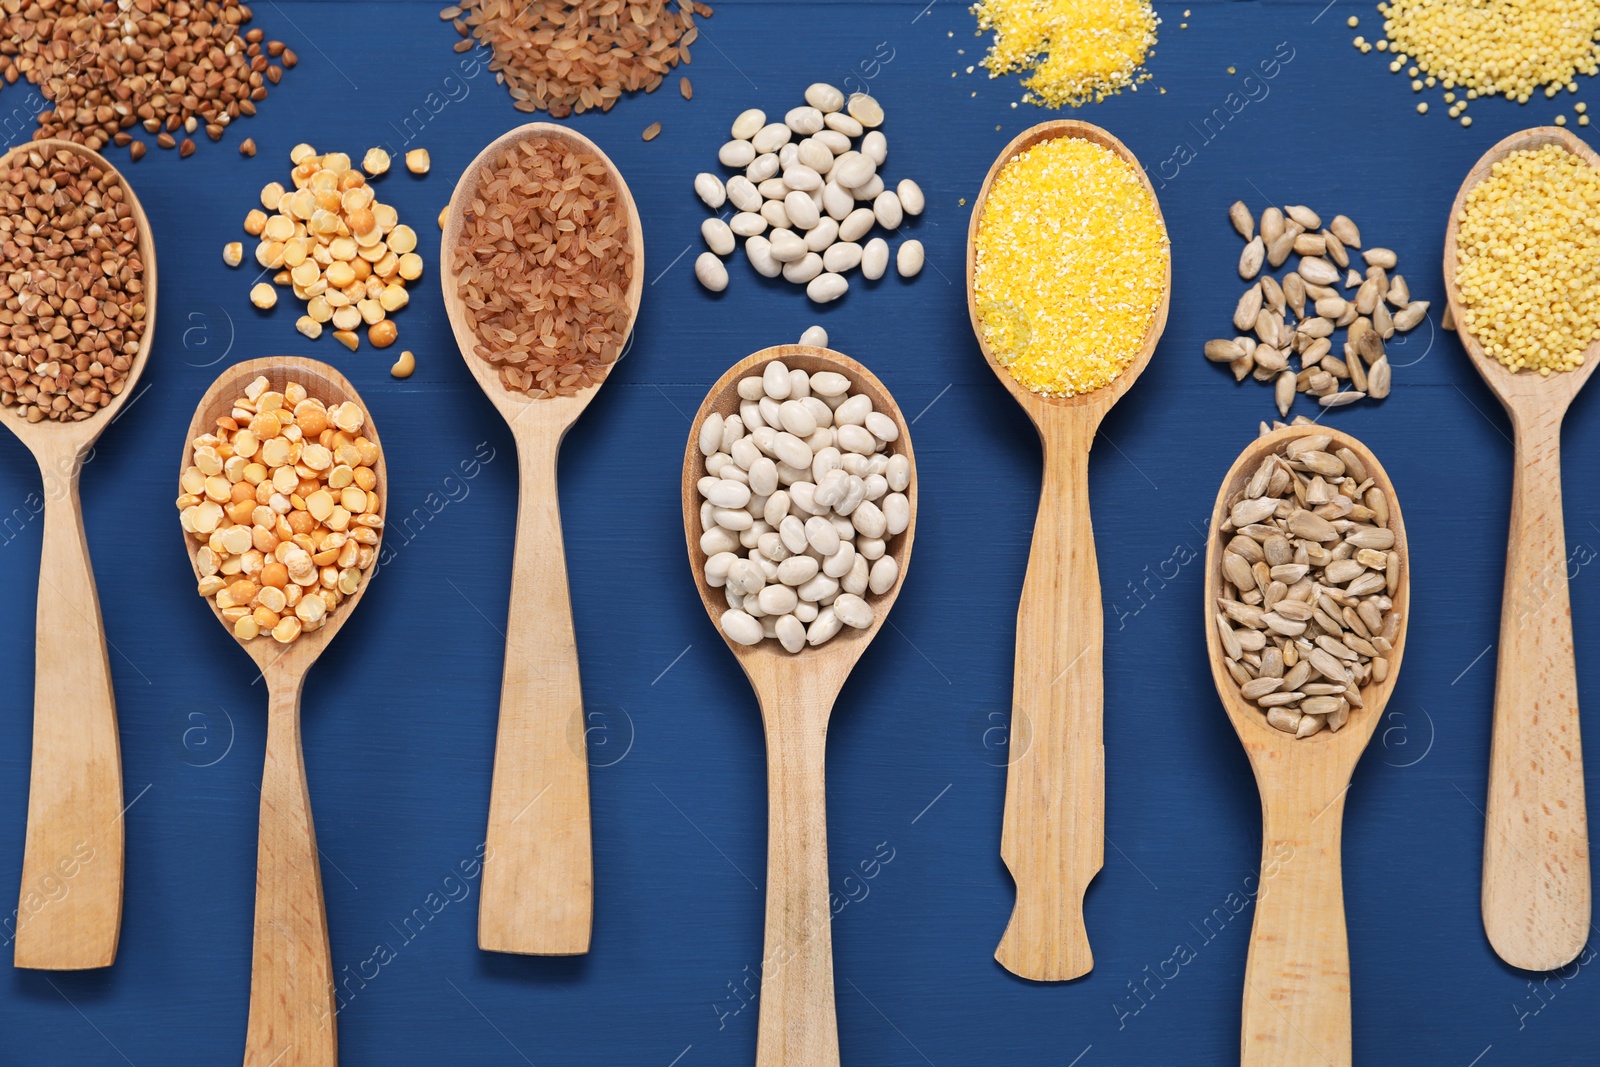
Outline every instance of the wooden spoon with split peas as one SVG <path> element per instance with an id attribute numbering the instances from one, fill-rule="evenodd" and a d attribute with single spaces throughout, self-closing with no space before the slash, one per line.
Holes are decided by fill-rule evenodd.
<path id="1" fill-rule="evenodd" d="M 1243 996 L 1241 1047 L 1242 1067 L 1298 1067 L 1307 1064 L 1347 1067 L 1351 1062 L 1350 965 L 1342 883 L 1342 824 L 1345 799 L 1354 769 L 1380 721 L 1399 674 L 1409 616 L 1409 551 L 1398 499 L 1388 475 L 1369 450 L 1354 437 L 1322 426 L 1289 426 L 1260 437 L 1244 450 L 1224 478 L 1212 516 L 1206 561 L 1204 626 L 1215 686 L 1254 770 L 1262 801 L 1263 847 Z M 1403 569 L 1392 600 L 1400 621 L 1385 679 L 1361 688 L 1362 707 L 1351 709 L 1347 722 L 1337 733 L 1326 730 L 1302 739 L 1270 726 L 1261 710 L 1246 700 L 1225 665 L 1225 654 L 1214 618 L 1224 579 L 1222 565 L 1227 538 L 1219 532 L 1229 515 L 1229 499 L 1246 485 L 1265 459 L 1294 439 L 1327 434 L 1334 438 L 1328 449 L 1350 448 L 1387 498 L 1394 548 Z"/>
<path id="2" fill-rule="evenodd" d="M 885 386 L 860 363 L 837 352 L 812 346 L 782 345 L 760 351 L 736 363 L 712 387 L 695 416 L 686 446 L 682 487 L 683 516 L 691 566 L 705 609 L 755 688 L 764 721 L 768 762 L 769 815 L 765 945 L 761 973 L 757 1067 L 836 1067 L 840 1060 L 834 997 L 827 856 L 824 769 L 827 728 L 833 705 L 847 677 L 886 619 L 905 578 L 915 529 L 918 489 L 908 424 Z M 900 431 L 892 450 L 910 459 L 914 474 L 906 492 L 910 508 L 909 525 L 886 546 L 898 566 L 898 577 L 888 590 L 869 599 L 875 617 L 864 630 L 846 627 L 825 643 L 790 654 L 773 638 L 748 647 L 725 637 L 719 622 L 728 605 L 722 590 L 710 586 L 705 577 L 706 554 L 701 547 L 699 480 L 706 475 L 705 457 L 698 446 L 702 424 L 713 412 L 727 416 L 739 413 L 738 381 L 757 374 L 772 360 L 780 360 L 791 370 L 836 372 L 849 379 L 853 392 L 870 396 L 874 409 L 889 416 Z"/>
<path id="3" fill-rule="evenodd" d="M 155 254 L 149 222 L 128 181 L 99 154 L 69 141 L 50 139 L 23 144 L 7 152 L 0 167 L 21 166 L 28 155 L 65 151 L 89 158 L 118 178 L 138 230 L 146 309 L 143 336 L 119 395 L 83 421 L 24 421 L 11 409 L 0 418 L 33 454 L 42 472 L 44 508 L 39 590 L 37 602 L 34 732 L 27 826 L 14 957 L 16 967 L 67 970 L 110 966 L 115 957 L 120 929 L 124 873 L 124 833 L 120 747 L 106 638 L 81 513 L 78 478 L 96 440 L 135 394 L 154 338 L 157 279 Z M 70 880 L 70 893 L 41 907 L 37 901 L 61 880 Z"/>
<path id="4" fill-rule="evenodd" d="M 261 795 L 251 991 L 244 1064 L 248 1067 L 294 1064 L 300 1067 L 337 1067 L 334 980 L 321 877 L 301 741 L 300 706 L 306 673 L 355 610 L 364 593 L 376 563 L 376 553 L 356 589 L 327 614 L 321 626 L 284 645 L 265 632 L 241 644 L 258 666 L 268 690 L 268 725 Z M 243 362 L 224 371 L 202 397 L 185 439 L 180 474 L 191 465 L 194 439 L 214 430 L 254 380 L 265 375 L 269 389 L 280 393 L 293 382 L 330 407 L 352 401 L 365 416 L 358 433 L 382 448 L 372 418 L 351 383 L 329 365 L 299 357 L 274 357 Z M 387 481 L 381 450 L 374 469 L 380 519 L 386 507 Z M 184 542 L 198 579 L 201 575 L 197 555 L 203 543 L 185 533 Z M 230 635 L 234 629 L 209 596 L 205 601 Z"/>
<path id="5" fill-rule="evenodd" d="M 1482 912 L 1486 934 L 1498 956 L 1515 967 L 1538 971 L 1557 969 L 1577 957 L 1590 935 L 1591 875 L 1561 483 L 1560 430 L 1567 409 L 1600 362 L 1600 341 L 1587 347 L 1581 367 L 1545 377 L 1530 371 L 1514 372 L 1487 353 L 1469 328 L 1456 281 L 1458 219 L 1470 190 L 1489 175 L 1494 164 L 1517 151 L 1557 145 L 1599 168 L 1600 156 L 1580 139 L 1557 127 L 1523 130 L 1494 145 L 1470 171 L 1455 199 L 1446 231 L 1443 272 L 1449 306 L 1466 354 L 1505 408 L 1514 433 L 1513 492 L 1499 640 L 1484 849 Z"/>
<path id="6" fill-rule="evenodd" d="M 1016 884 L 1016 904 L 995 956 L 1012 973 L 1036 981 L 1061 981 L 1085 975 L 1094 963 L 1083 918 L 1083 898 L 1089 883 L 1103 865 L 1104 817 L 1103 680 L 1103 614 L 1088 495 L 1088 456 L 1100 421 L 1146 368 L 1167 319 L 1171 282 L 1169 258 L 1162 297 L 1133 361 L 1108 384 L 1087 394 L 1063 398 L 1041 395 L 1020 384 L 997 360 L 985 337 L 975 296 L 976 238 L 988 193 L 998 173 L 1016 156 L 1040 142 L 1059 137 L 1082 138 L 1111 150 L 1139 176 L 1159 214 L 1154 192 L 1136 158 L 1110 133 L 1084 121 L 1061 120 L 1042 123 L 1022 133 L 1002 151 L 988 173 L 973 208 L 968 236 L 967 296 L 973 327 L 990 368 L 1034 423 L 1043 445 L 1045 478 L 1018 612 L 1011 735 L 1014 744 L 1031 735 L 1026 751 L 1010 756 L 1001 851 Z"/>
<path id="7" fill-rule="evenodd" d="M 636 318 L 642 293 L 644 255 L 641 222 L 631 194 L 617 167 L 590 140 L 562 126 L 539 122 L 516 127 L 488 145 L 463 172 L 452 195 L 441 243 L 440 270 L 447 313 L 465 364 L 509 425 L 518 447 L 520 488 L 499 717 L 479 911 L 478 944 L 483 950 L 540 955 L 587 953 L 592 929 L 593 881 L 585 724 L 555 474 L 561 441 L 601 387 L 595 384 L 571 396 L 535 399 L 505 387 L 495 366 L 476 355 L 479 340 L 468 324 L 455 263 L 466 203 L 477 193 L 479 171 L 510 146 L 530 139 L 551 140 L 594 155 L 605 165 L 627 215 L 628 241 L 632 249 L 628 331 Z"/>

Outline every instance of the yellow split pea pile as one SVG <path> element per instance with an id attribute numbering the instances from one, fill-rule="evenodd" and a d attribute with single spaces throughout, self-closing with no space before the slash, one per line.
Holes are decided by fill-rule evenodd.
<path id="1" fill-rule="evenodd" d="M 1600 171 L 1557 144 L 1515 152 L 1493 165 L 1489 176 L 1469 190 L 1458 217 L 1456 280 L 1463 314 L 1462 330 L 1478 338 L 1485 352 L 1512 370 L 1567 371 L 1582 365 L 1586 348 L 1600 339 Z"/>
<path id="2" fill-rule="evenodd" d="M 201 543 L 195 560 L 200 576 L 198 593 L 213 600 L 236 637 L 247 641 L 265 633 L 284 644 L 321 627 L 330 612 L 359 589 L 375 564 L 383 520 L 383 500 L 375 469 L 381 455 L 377 444 L 361 434 L 366 413 L 351 400 L 329 407 L 293 382 L 281 392 L 271 390 L 265 376 L 256 378 L 212 431 L 193 440 L 191 462 L 181 475 L 178 505 L 183 530 Z"/>
<path id="3" fill-rule="evenodd" d="M 273 181 L 261 190 L 262 209 L 251 210 L 244 223 L 245 232 L 260 238 L 254 254 L 259 265 L 278 272 L 272 281 L 289 288 L 307 305 L 295 328 L 313 340 L 331 323 L 334 337 L 353 352 L 360 342 L 355 331 L 365 324 L 369 342 L 381 349 L 394 343 L 399 333 L 387 316 L 410 302 L 405 283 L 421 278 L 424 262 L 416 252 L 417 236 L 410 226 L 399 223 L 396 209 L 378 201 L 364 174 L 352 167 L 350 157 L 342 152 L 319 155 L 310 145 L 300 144 L 291 153 L 293 190 Z M 251 301 L 262 310 L 276 305 L 277 293 L 263 282 L 252 289 Z M 230 245 L 224 258 L 235 266 L 240 256 Z"/>
<path id="4" fill-rule="evenodd" d="M 1061 398 L 1090 392 L 1111 382 L 1136 356 L 1165 294 L 1169 241 L 1157 204 L 1137 172 L 1111 150 L 1086 140 L 1061 136 L 1037 144 L 1009 160 L 995 177 L 981 211 L 975 245 L 974 294 L 983 337 L 995 359 L 1029 390 Z"/>

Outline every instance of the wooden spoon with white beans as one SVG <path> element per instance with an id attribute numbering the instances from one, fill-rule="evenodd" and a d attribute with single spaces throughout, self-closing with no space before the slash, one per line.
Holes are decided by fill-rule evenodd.
<path id="1" fill-rule="evenodd" d="M 316 841 L 301 742 L 300 708 L 306 673 L 352 614 L 376 568 L 375 550 L 356 588 L 327 613 L 317 629 L 302 633 L 285 645 L 265 632 L 241 644 L 260 669 L 268 694 L 268 725 L 261 793 L 251 991 L 244 1063 L 248 1067 L 295 1064 L 301 1067 L 337 1067 L 336 1006 L 332 961 Z M 180 474 L 192 464 L 195 439 L 215 429 L 254 380 L 265 375 L 269 389 L 281 393 L 289 383 L 299 383 L 311 397 L 331 406 L 352 401 L 365 416 L 359 433 L 380 447 L 375 465 L 378 530 L 386 503 L 387 478 L 376 427 L 352 384 L 334 369 L 310 358 L 275 357 L 242 362 L 223 372 L 202 397 L 185 439 Z M 185 533 L 184 540 L 198 580 L 204 576 L 199 554 L 205 543 Z M 230 634 L 235 626 L 208 596 L 207 604 Z"/>
<path id="2" fill-rule="evenodd" d="M 1107 384 L 1087 393 L 1063 398 L 1038 394 L 1017 381 L 999 360 L 986 339 L 976 295 L 977 239 L 987 197 L 1001 169 L 1022 152 L 1054 138 L 1081 138 L 1110 150 L 1132 167 L 1155 204 L 1155 194 L 1135 156 L 1109 132 L 1086 122 L 1056 119 L 1020 133 L 996 158 L 974 203 L 968 235 L 967 295 L 973 327 L 989 367 L 1035 425 L 1044 453 L 1043 485 L 1017 618 L 1011 736 L 1032 738 L 1025 756 L 1014 752 L 1008 766 L 1001 853 L 1017 887 L 1014 909 L 994 957 L 1012 973 L 1037 981 L 1062 981 L 1085 975 L 1094 965 L 1083 914 L 1084 893 L 1103 864 L 1105 812 L 1103 725 L 1103 616 L 1088 489 L 1089 454 L 1100 422 L 1146 368 L 1166 323 L 1171 287 L 1170 258 L 1166 267 L 1162 298 L 1129 365 Z"/>
<path id="3" fill-rule="evenodd" d="M 480 194 L 480 173 L 510 147 L 536 141 L 567 146 L 600 159 L 619 193 L 631 252 L 626 335 L 637 316 L 645 276 L 641 220 L 623 176 L 596 145 L 571 129 L 551 123 L 531 123 L 509 131 L 486 147 L 463 172 L 452 195 L 441 243 L 440 267 L 446 310 L 465 364 L 511 429 L 518 448 L 520 485 L 501 696 L 479 912 L 478 944 L 484 950 L 535 955 L 582 954 L 589 950 L 593 913 L 593 883 L 587 757 L 579 667 L 565 561 L 556 474 L 561 442 L 605 382 L 579 389 L 574 395 L 534 399 L 503 384 L 499 369 L 476 353 L 480 344 L 459 289 L 458 250 L 467 204 Z"/>
<path id="4" fill-rule="evenodd" d="M 1600 342 L 1589 344 L 1581 367 L 1545 376 L 1526 370 L 1514 372 L 1487 353 L 1471 329 L 1457 282 L 1457 232 L 1465 198 L 1498 162 L 1514 152 L 1555 144 L 1599 168 L 1600 156 L 1579 138 L 1557 127 L 1524 130 L 1500 141 L 1481 157 L 1461 185 L 1447 225 L 1443 269 L 1447 297 L 1463 349 L 1507 412 L 1514 435 L 1513 489 L 1498 647 L 1484 849 L 1481 909 L 1486 934 L 1497 955 L 1515 967 L 1542 972 L 1561 967 L 1577 957 L 1591 934 L 1591 878 L 1577 683 L 1562 499 L 1560 433 L 1567 409 L 1600 363 Z"/>
<path id="5" fill-rule="evenodd" d="M 137 227 L 145 310 L 142 338 L 118 393 L 94 414 L 79 421 L 25 421 L 7 407 L 0 420 L 31 451 L 43 474 L 43 521 L 37 617 L 32 767 L 14 963 L 16 967 L 67 970 L 110 966 L 119 940 L 124 874 L 124 826 L 120 746 L 107 644 L 79 501 L 80 474 L 99 437 L 134 397 L 154 338 L 157 277 L 150 224 L 129 183 L 105 159 L 82 145 L 50 138 L 12 148 L 0 162 L 7 170 L 63 151 L 84 157 L 118 179 L 126 206 Z M 40 908 L 37 904 L 70 868 L 70 892 Z"/>
<path id="6" fill-rule="evenodd" d="M 1352 436 L 1319 426 L 1291 426 L 1260 437 L 1244 450 L 1225 476 L 1214 507 L 1206 559 L 1204 623 L 1214 682 L 1225 709 L 1248 755 L 1261 794 L 1263 826 L 1262 858 L 1244 986 L 1241 1037 L 1242 1067 L 1294 1067 L 1310 1063 L 1347 1067 L 1351 1062 L 1350 964 L 1342 882 L 1342 827 L 1345 799 L 1354 769 L 1371 738 L 1398 679 L 1410 609 L 1408 548 L 1399 503 L 1386 472 L 1367 448 Z M 1223 558 L 1236 531 L 1226 528 L 1233 503 L 1268 457 L 1294 441 L 1321 435 L 1331 436 L 1328 450 L 1349 449 L 1384 496 L 1400 573 L 1390 600 L 1399 622 L 1383 679 L 1358 687 L 1360 701 L 1337 732 L 1326 729 L 1302 738 L 1271 726 L 1261 708 L 1247 700 L 1228 664 L 1229 653 L 1215 615 L 1227 581 Z M 1334 683 L 1312 662 L 1306 678 Z M 1295 642 L 1297 651 L 1317 656 L 1316 646 Z M 1342 675 L 1345 668 L 1329 665 L 1328 670 Z M 1288 595 L 1274 587 L 1270 595 Z"/>
<path id="7" fill-rule="evenodd" d="M 756 690 L 765 726 L 768 764 L 769 814 L 766 927 L 758 1034 L 757 1067 L 833 1067 L 840 1062 L 834 998 L 826 837 L 824 758 L 829 717 L 843 684 L 887 617 L 904 581 L 915 529 L 917 490 L 908 424 L 882 382 L 857 361 L 829 349 L 783 344 L 757 352 L 734 365 L 712 387 L 693 420 L 684 457 L 682 492 L 684 525 L 692 571 L 705 608 Z M 848 379 L 855 393 L 869 397 L 875 410 L 889 416 L 899 432 L 891 450 L 908 458 L 914 472 L 906 491 L 910 512 L 904 532 L 890 537 L 885 553 L 896 562 L 896 574 L 889 588 L 868 598 L 874 617 L 865 628 L 846 627 L 825 642 L 790 654 L 774 638 L 746 644 L 730 639 L 719 621 L 730 606 L 723 589 L 712 587 L 706 576 L 707 554 L 702 544 L 702 500 L 698 487 L 708 468 L 699 442 L 708 417 L 738 414 L 740 379 L 759 374 L 774 361 L 808 374 L 832 370 Z"/>

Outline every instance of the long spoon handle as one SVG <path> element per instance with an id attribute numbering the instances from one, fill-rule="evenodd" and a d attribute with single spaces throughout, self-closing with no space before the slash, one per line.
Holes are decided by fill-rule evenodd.
<path id="1" fill-rule="evenodd" d="M 253 962 L 244 1065 L 250 1067 L 293 1064 L 297 1067 L 337 1067 L 336 1007 L 330 946 L 321 877 L 301 742 L 300 705 L 303 673 L 286 678 L 268 670 L 269 702 L 266 753 L 261 788 Z"/>
<path id="2" fill-rule="evenodd" d="M 37 608 L 34 730 L 28 815 L 14 958 L 17 967 L 67 970 L 110 966 L 119 940 L 124 874 L 124 833 L 120 747 L 107 647 L 80 508 L 76 452 L 40 456 L 44 483 L 43 539 Z"/>
<path id="3" fill-rule="evenodd" d="M 1341 843 L 1345 788 L 1320 789 L 1305 781 L 1293 783 L 1280 797 L 1263 793 L 1263 849 L 1245 977 L 1241 1039 L 1241 1067 L 1349 1067 L 1352 1058 L 1349 954 L 1342 887 Z"/>
<path id="4" fill-rule="evenodd" d="M 816 713 L 786 707 L 782 712 L 765 709 L 768 760 L 769 824 L 765 944 L 761 973 L 757 1067 L 837 1067 L 840 1061 L 834 994 L 830 904 L 827 861 L 824 760 L 828 708 Z"/>
<path id="5" fill-rule="evenodd" d="M 1083 894 L 1103 863 L 1104 815 L 1103 685 L 1102 668 L 1103 620 L 1099 577 L 1089 512 L 1088 455 L 1094 428 L 1085 420 L 1073 420 L 1062 431 L 1044 434 L 1044 482 L 1018 615 L 1010 750 L 1001 853 L 1016 883 L 1016 904 L 995 956 L 1013 974 L 1039 981 L 1063 981 L 1086 974 L 1094 965 L 1083 916 Z"/>
<path id="6" fill-rule="evenodd" d="M 558 435 L 519 434 L 520 495 L 501 699 L 479 917 L 479 946 L 485 950 L 538 955 L 582 954 L 588 951 L 592 924 L 593 884 L 585 723 L 556 484 Z"/>
<path id="7" fill-rule="evenodd" d="M 1485 836 L 1482 911 L 1486 933 L 1496 952 L 1508 963 L 1527 970 L 1551 970 L 1577 957 L 1588 937 L 1591 908 L 1589 849 L 1561 488 L 1559 420 L 1518 420 L 1515 472 L 1499 645 Z"/>

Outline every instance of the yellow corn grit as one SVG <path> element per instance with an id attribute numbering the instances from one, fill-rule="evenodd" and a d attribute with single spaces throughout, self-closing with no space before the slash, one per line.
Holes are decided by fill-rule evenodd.
<path id="1" fill-rule="evenodd" d="M 1148 0 L 980 0 L 971 9 L 978 20 L 979 32 L 993 30 L 992 46 L 982 63 L 994 77 L 1021 70 L 1031 72 L 1024 81 L 1025 101 L 1054 108 L 1096 102 L 1150 77 L 1142 68 L 1155 43 L 1158 20 Z"/>
<path id="2" fill-rule="evenodd" d="M 1415 67 L 1448 90 L 1465 89 L 1469 96 L 1499 95 L 1525 103 L 1542 87 L 1552 97 L 1559 87 L 1575 88 L 1575 74 L 1594 75 L 1600 68 L 1600 4 L 1592 0 L 1389 0 L 1379 6 L 1389 51 Z"/>
<path id="3" fill-rule="evenodd" d="M 1036 393 L 1064 397 L 1090 392 L 1111 382 L 1136 357 L 1163 297 L 1170 245 L 1156 202 L 1137 172 L 1111 150 L 1081 138 L 1057 137 L 1034 145 L 1005 164 L 995 177 L 979 218 L 975 255 L 975 300 L 984 339 L 995 359 L 1021 384 Z"/>
<path id="4" fill-rule="evenodd" d="M 1585 349 L 1600 338 L 1600 171 L 1557 144 L 1515 152 L 1493 165 L 1490 175 L 1468 192 L 1458 217 L 1456 280 L 1463 312 L 1461 327 L 1480 341 L 1486 353 L 1513 370 L 1530 369 L 1544 375 L 1581 366 Z"/>

